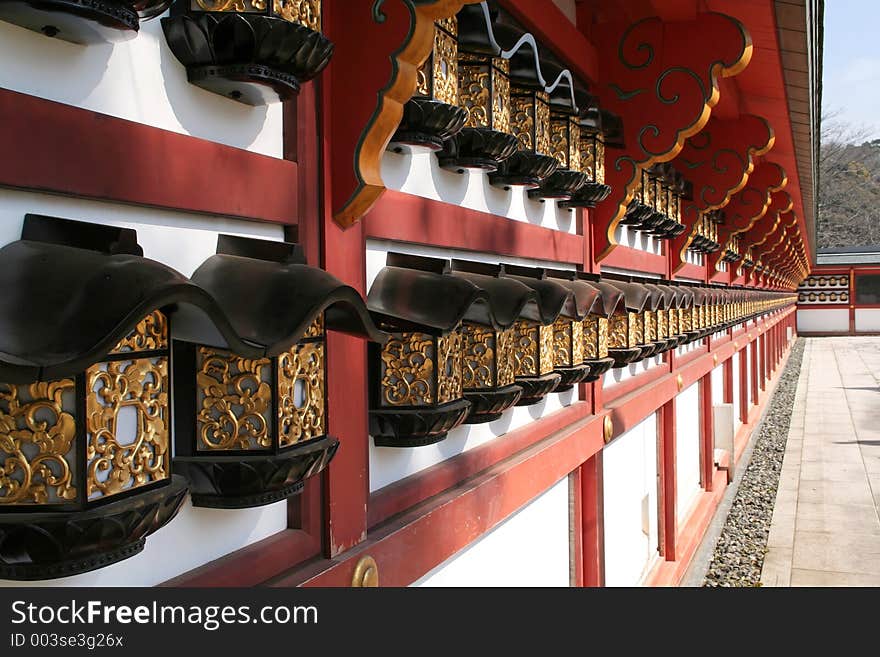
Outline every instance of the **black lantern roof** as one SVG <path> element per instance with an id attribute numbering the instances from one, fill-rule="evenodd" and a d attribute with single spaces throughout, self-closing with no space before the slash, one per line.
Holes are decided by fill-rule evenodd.
<path id="1" fill-rule="evenodd" d="M 486 3 L 483 2 L 479 4 L 466 5 L 460 10 L 457 16 L 458 24 L 458 39 L 460 51 L 495 56 L 499 56 L 503 49 L 496 39 L 493 24 L 499 13 L 495 8 L 490 9 Z"/>
<path id="2" fill-rule="evenodd" d="M 239 355 L 250 357 L 275 357 L 287 351 L 300 340 L 317 316 L 323 312 L 326 329 L 352 334 L 378 342 L 384 342 L 384 336 L 373 324 L 362 298 L 357 291 L 323 270 L 307 265 L 301 247 L 295 244 L 221 235 L 218 239 L 217 253 L 206 260 L 194 273 L 191 280 L 209 295 L 221 313 L 215 323 L 222 336 L 222 343 L 213 346 L 227 347 Z M 212 340 L 204 335 L 205 325 L 185 309 L 181 309 L 183 317 L 176 318 L 175 334 L 191 341 L 211 344 L 218 341 L 216 337 Z"/>
<path id="3" fill-rule="evenodd" d="M 207 296 L 178 272 L 158 262 L 144 258 L 134 230 L 29 214 L 25 218 L 21 239 L 6 245 L 0 251 L 4 265 L 0 273 L 4 294 L 0 295 L 0 380 L 15 383 L 57 379 L 73 375 L 104 358 L 147 314 L 162 306 L 181 301 L 209 304 Z"/>
<path id="4" fill-rule="evenodd" d="M 561 315 L 565 317 L 576 318 L 579 314 L 578 305 L 573 292 L 560 281 L 549 278 L 546 269 L 504 264 L 502 274 L 503 276 L 512 278 L 523 283 L 535 291 L 538 296 L 541 317 L 540 321 L 544 324 L 551 324 Z"/>
<path id="5" fill-rule="evenodd" d="M 499 328 L 506 329 L 513 325 L 517 319 L 522 318 L 540 321 L 539 298 L 537 292 L 528 286 L 514 279 L 500 276 L 504 268 L 500 265 L 453 259 L 451 263 L 451 275 L 468 281 L 484 291 L 488 296 L 492 313 L 492 321 L 485 321 L 470 314 L 465 318 L 485 324 L 493 324 Z"/>
<path id="6" fill-rule="evenodd" d="M 573 295 L 575 303 L 575 313 L 572 317 L 581 322 L 588 314 L 602 314 L 595 312 L 596 305 L 603 306 L 600 290 L 586 281 L 581 279 L 577 271 L 561 270 L 547 270 L 547 276 L 559 282 L 570 290 Z"/>
<path id="7" fill-rule="evenodd" d="M 645 310 L 651 296 L 651 291 L 643 284 L 627 280 L 608 279 L 608 283 L 617 288 L 623 293 L 624 305 L 627 311 L 639 313 Z"/>

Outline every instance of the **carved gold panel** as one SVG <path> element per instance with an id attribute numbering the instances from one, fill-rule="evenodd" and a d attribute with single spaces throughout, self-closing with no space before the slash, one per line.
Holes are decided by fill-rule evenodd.
<path id="1" fill-rule="evenodd" d="M 610 318 L 609 335 L 609 348 L 627 348 L 629 338 L 628 315 L 624 314 L 614 315 Z"/>
<path id="2" fill-rule="evenodd" d="M 679 333 L 685 333 L 692 330 L 692 315 L 693 309 L 681 308 L 683 309 L 679 309 Z"/>
<path id="3" fill-rule="evenodd" d="M 609 340 L 609 321 L 605 318 L 599 318 L 598 324 L 599 344 L 599 358 L 608 358 Z"/>
<path id="4" fill-rule="evenodd" d="M 628 347 L 632 348 L 640 345 L 645 344 L 644 321 L 642 314 L 630 312 L 628 320 Z"/>
<path id="5" fill-rule="evenodd" d="M 572 366 L 572 322 L 561 317 L 559 317 L 553 325 L 553 361 L 555 367 L 568 367 Z"/>
<path id="6" fill-rule="evenodd" d="M 566 116 L 556 116 L 551 118 L 550 133 L 550 155 L 559 161 L 561 167 L 577 171 L 581 169 L 580 156 L 580 126 L 574 118 Z"/>
<path id="7" fill-rule="evenodd" d="M 550 153 L 550 116 L 549 95 L 543 92 L 534 93 L 528 90 L 516 89 L 512 92 L 511 101 L 511 132 L 517 137 L 520 150 L 533 150 L 540 153 Z"/>
<path id="8" fill-rule="evenodd" d="M 93 365 L 86 372 L 86 437 L 87 495 L 89 499 L 110 496 L 169 478 L 170 458 L 168 416 L 168 357 L 112 361 Z"/>
<path id="9" fill-rule="evenodd" d="M 285 448 L 326 434 L 325 413 L 325 347 L 323 342 L 307 342 L 293 347 L 290 351 L 279 356 L 277 373 L 278 443 L 280 448 Z"/>
<path id="10" fill-rule="evenodd" d="M 322 31 L 321 6 L 322 0 L 273 0 L 273 8 L 276 15 L 288 21 L 297 23 L 318 32 Z M 251 2 L 264 4 L 266 0 L 250 0 Z"/>
<path id="11" fill-rule="evenodd" d="M 581 146 L 580 151 L 580 161 L 581 171 L 585 173 L 595 182 L 603 185 L 605 181 L 605 147 L 603 142 L 596 135 L 582 135 L 580 142 Z"/>
<path id="12" fill-rule="evenodd" d="M 587 316 L 582 323 L 582 330 L 583 343 L 582 350 L 584 358 L 592 360 L 598 358 L 598 326 L 599 318 L 594 316 Z"/>
<path id="13" fill-rule="evenodd" d="M 571 322 L 572 340 L 572 364 L 576 366 L 582 364 L 584 360 L 584 353 L 583 348 L 584 344 L 583 337 L 583 324 L 580 322 Z"/>
<path id="14" fill-rule="evenodd" d="M 515 335 L 513 327 L 496 332 L 497 357 L 497 386 L 502 387 L 514 384 L 515 372 Z"/>
<path id="15" fill-rule="evenodd" d="M 460 330 L 455 330 L 437 339 L 438 362 L 437 403 L 441 404 L 461 399 L 463 394 L 462 381 L 462 336 Z"/>
<path id="16" fill-rule="evenodd" d="M 316 317 L 304 334 L 302 338 L 316 338 L 323 337 L 325 331 L 324 324 L 324 318 L 323 313 Z"/>
<path id="17" fill-rule="evenodd" d="M 417 94 L 426 97 L 432 97 L 438 101 L 453 105 L 459 105 L 458 53 L 457 32 L 457 20 L 454 16 L 435 23 L 434 45 L 430 56 L 419 70 L 417 80 Z"/>
<path id="18" fill-rule="evenodd" d="M 511 104 L 509 75 L 509 61 L 499 58 L 493 58 L 490 66 L 482 58 L 463 54 L 459 59 L 459 104 L 468 110 L 467 127 L 476 128 L 485 127 L 504 132 L 511 133 Z"/>
<path id="19" fill-rule="evenodd" d="M 670 336 L 668 315 L 670 311 L 661 309 L 657 311 L 657 340 L 664 340 Z"/>
<path id="20" fill-rule="evenodd" d="M 657 319 L 655 311 L 646 311 L 643 313 L 644 331 L 644 338 L 646 343 L 656 342 L 657 338 Z"/>
<path id="21" fill-rule="evenodd" d="M 553 350 L 554 342 L 554 336 L 553 325 L 541 326 L 539 327 L 540 350 L 540 375 L 550 374 L 554 368 Z"/>
<path id="22" fill-rule="evenodd" d="M 167 349 L 168 345 L 168 326 L 166 317 L 161 311 L 156 310 L 140 321 L 133 331 L 119 342 L 110 353 L 114 354 Z"/>
<path id="23" fill-rule="evenodd" d="M 57 381 L 22 385 L 0 384 L 0 505 L 36 505 L 69 503 L 76 499 L 74 442 L 76 433 L 75 416 L 75 383 L 70 378 Z"/>
<path id="24" fill-rule="evenodd" d="M 197 416 L 198 434 L 197 450 L 240 450 L 269 449 L 273 443 L 271 432 L 272 404 L 271 360 L 267 359 L 246 359 L 229 352 L 199 347 L 197 354 L 196 384 L 198 389 L 199 411 Z"/>
<path id="25" fill-rule="evenodd" d="M 392 335 L 383 348 L 381 355 L 382 366 L 381 375 L 381 404 L 389 406 L 421 406 L 433 404 L 435 392 L 435 338 L 427 334 L 416 332 L 405 332 Z"/>
<path id="26" fill-rule="evenodd" d="M 495 332 L 493 328 L 468 322 L 463 324 L 462 333 L 463 389 L 470 390 L 490 388 L 495 387 L 496 357 Z"/>

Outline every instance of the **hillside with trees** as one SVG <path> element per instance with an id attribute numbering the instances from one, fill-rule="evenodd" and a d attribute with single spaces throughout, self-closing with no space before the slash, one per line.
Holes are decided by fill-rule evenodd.
<path id="1" fill-rule="evenodd" d="M 833 115 L 823 119 L 822 143 L 820 157 L 819 207 L 817 221 L 817 247 L 822 248 L 880 245 L 880 138 L 865 142 L 864 135 L 844 124 Z"/>

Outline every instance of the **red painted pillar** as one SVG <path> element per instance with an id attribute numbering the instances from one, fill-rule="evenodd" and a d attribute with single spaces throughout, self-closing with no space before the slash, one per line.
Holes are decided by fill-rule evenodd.
<path id="1" fill-rule="evenodd" d="M 767 340 L 766 333 L 760 336 L 761 364 L 760 373 L 760 387 L 762 391 L 766 391 L 766 386 L 769 375 L 768 363 L 769 361 L 767 345 Z"/>
<path id="2" fill-rule="evenodd" d="M 758 405 L 758 392 L 759 388 L 758 383 L 759 377 L 757 357 L 757 340 L 755 340 L 750 343 L 749 347 L 751 363 L 751 386 L 752 404 Z"/>
<path id="3" fill-rule="evenodd" d="M 660 524 L 661 535 L 660 540 L 661 552 L 666 561 L 676 561 L 677 520 L 676 505 L 676 398 L 673 398 L 661 408 L 659 445 L 660 449 L 660 486 L 659 490 L 661 519 Z"/>
<path id="4" fill-rule="evenodd" d="M 582 563 L 580 568 L 583 587 L 599 587 L 604 585 L 604 517 L 602 452 L 600 451 L 580 466 L 581 504 L 581 529 Z"/>
<path id="5" fill-rule="evenodd" d="M 714 431 L 712 393 L 713 393 L 711 372 L 700 380 L 701 424 L 701 433 L 702 469 L 701 476 L 704 490 L 712 492 L 713 486 L 714 464 Z"/>
<path id="6" fill-rule="evenodd" d="M 733 403 L 734 386 L 733 377 L 733 360 L 736 356 L 735 353 L 732 357 L 723 362 L 722 367 L 722 380 L 723 384 L 722 393 L 722 398 L 724 403 Z"/>
<path id="7" fill-rule="evenodd" d="M 746 347 L 739 351 L 739 383 L 740 417 L 741 422 L 748 423 L 749 403 L 749 390 L 748 367 L 748 348 Z"/>

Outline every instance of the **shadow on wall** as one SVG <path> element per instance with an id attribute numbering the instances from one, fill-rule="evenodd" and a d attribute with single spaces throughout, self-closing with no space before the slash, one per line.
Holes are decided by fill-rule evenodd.
<path id="1" fill-rule="evenodd" d="M 252 107 L 207 91 L 188 82 L 185 67 L 174 57 L 161 31 L 160 19 L 155 19 L 152 27 L 159 27 L 157 44 L 162 76 L 171 109 L 182 127 L 192 136 L 213 140 L 219 132 L 228 134 L 232 138 L 224 142 L 229 145 L 245 149 L 251 146 L 264 128 L 269 110 L 268 106 Z"/>

